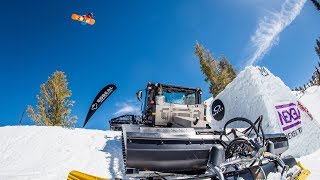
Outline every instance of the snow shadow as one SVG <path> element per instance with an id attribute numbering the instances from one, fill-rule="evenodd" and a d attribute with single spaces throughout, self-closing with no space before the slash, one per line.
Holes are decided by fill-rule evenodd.
<path id="1" fill-rule="evenodd" d="M 125 173 L 123 161 L 122 150 L 122 137 L 121 135 L 117 135 L 111 137 L 105 136 L 106 142 L 106 144 L 102 151 L 106 153 L 107 155 L 106 157 L 108 165 L 108 172 L 110 176 L 113 179 L 117 178 L 121 178 L 121 179 L 125 178 Z"/>

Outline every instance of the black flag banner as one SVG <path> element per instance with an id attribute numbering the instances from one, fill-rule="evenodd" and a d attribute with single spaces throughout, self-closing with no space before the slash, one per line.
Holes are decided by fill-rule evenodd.
<path id="1" fill-rule="evenodd" d="M 115 85 L 111 84 L 110 84 L 106 86 L 97 94 L 97 95 L 91 105 L 86 117 L 83 127 L 84 127 L 91 117 L 95 112 L 102 104 L 117 88 Z"/>

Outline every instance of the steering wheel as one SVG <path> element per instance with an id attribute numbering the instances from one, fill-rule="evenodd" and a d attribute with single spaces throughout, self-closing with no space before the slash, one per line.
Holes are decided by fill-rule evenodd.
<path id="1" fill-rule="evenodd" d="M 262 138 L 264 145 L 264 136 L 262 131 L 262 136 L 259 132 L 256 127 L 254 123 L 253 123 L 249 120 L 245 118 L 238 117 L 230 120 L 226 123 L 224 127 L 223 132 L 220 136 L 221 141 L 222 139 L 223 134 L 229 140 L 230 140 L 229 135 L 233 133 L 234 139 L 230 141 L 226 148 L 225 154 L 226 158 L 230 158 L 234 156 L 234 155 L 241 156 L 248 156 L 252 155 L 254 148 L 250 141 L 247 139 L 245 137 L 249 137 L 250 139 L 255 138 Z M 249 127 L 242 131 L 238 129 L 232 128 L 230 132 L 226 132 L 228 125 L 235 122 L 240 122 L 246 122 L 244 123 L 249 124 Z M 257 123 L 261 122 L 262 118 L 262 116 L 261 116 L 257 119 L 256 123 Z M 240 134 L 246 136 L 243 138 L 238 136 L 239 132 Z M 254 133 L 254 137 L 250 136 L 252 133 L 252 129 Z"/>
<path id="2" fill-rule="evenodd" d="M 239 136 L 237 136 L 237 132 L 238 132 L 246 136 L 247 137 L 249 137 L 253 129 L 255 137 L 250 137 L 252 138 L 257 138 L 261 137 L 261 136 L 254 123 L 253 123 L 249 120 L 245 118 L 239 117 L 229 120 L 225 125 L 222 134 L 221 133 L 220 138 L 222 141 L 222 136 L 226 136 L 227 139 L 230 140 L 229 135 L 232 134 L 234 135 L 234 138 L 239 138 Z M 238 129 L 234 128 L 232 128 L 230 132 L 226 133 L 228 132 L 226 131 L 229 124 L 236 122 L 240 122 L 238 121 L 244 122 L 250 125 L 249 127 L 242 131 Z"/>

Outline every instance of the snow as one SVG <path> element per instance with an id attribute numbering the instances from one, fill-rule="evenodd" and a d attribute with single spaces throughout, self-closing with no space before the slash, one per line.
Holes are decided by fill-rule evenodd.
<path id="1" fill-rule="evenodd" d="M 316 121 L 320 122 L 320 94 L 320 86 L 313 86 L 308 88 L 300 98 L 299 100 L 308 110 Z M 303 156 L 297 160 L 301 161 L 304 166 L 311 171 L 311 173 L 309 177 L 309 179 L 315 179 L 313 180 L 319 179 L 320 175 L 320 169 L 319 171 L 320 163 L 320 149 L 315 152 L 309 155 Z M 313 142 L 319 144 L 319 139 L 315 141 Z M 305 139 L 305 141 L 312 141 L 312 139 Z"/>
<path id="2" fill-rule="evenodd" d="M 316 151 L 320 148 L 320 143 L 316 143 L 320 138 L 320 124 L 315 120 L 311 120 L 307 113 L 298 108 L 298 100 L 296 96 L 294 96 L 289 87 L 286 86 L 280 78 L 273 75 L 269 70 L 265 68 L 249 66 L 244 71 L 240 72 L 234 80 L 227 86 L 225 90 L 218 95 L 215 99 L 211 98 L 204 102 L 208 106 L 207 113 L 208 114 L 212 115 L 211 108 L 213 101 L 220 98 L 224 105 L 224 117 L 220 120 L 216 120 L 211 116 L 206 117 L 211 120 L 211 127 L 216 130 L 221 130 L 227 121 L 233 118 L 242 117 L 249 119 L 253 122 L 261 115 L 263 115 L 263 122 L 262 126 L 265 133 L 284 133 L 288 136 L 290 149 L 284 153 L 287 155 L 292 155 L 296 157 L 304 156 Z M 317 101 L 312 97 L 318 93 L 313 93 L 314 91 L 309 90 L 310 99 Z M 242 125 L 240 124 L 235 124 L 236 128 Z M 302 104 L 309 105 L 302 100 Z M 311 105 L 316 109 L 319 105 L 315 106 Z"/>
<path id="3" fill-rule="evenodd" d="M 121 146 L 121 133 L 113 131 L 90 130 L 82 129 L 69 129 L 58 127 L 17 126 L 8 126 L 4 127 L 0 127 L 0 163 L 0 179 L 20 179 L 51 180 L 65 179 L 71 170 L 76 170 L 102 177 L 120 177 L 124 174 Z"/>
<path id="4" fill-rule="evenodd" d="M 312 116 L 319 122 L 320 122 L 320 109 L 319 111 L 320 103 L 320 87 L 318 86 L 311 86 L 313 87 L 309 87 L 300 98 L 299 100 L 301 101 L 303 105 L 307 107 Z"/>
<path id="5" fill-rule="evenodd" d="M 121 132 L 111 131 L 91 130 L 78 128 L 72 129 L 58 127 L 28 126 L 6 126 L 0 128 L 0 179 L 13 180 L 35 180 L 63 180 L 67 178 L 68 173 L 72 170 L 76 170 L 98 176 L 112 179 L 119 178 L 125 178 L 124 173 L 121 145 Z M 268 74 L 267 76 L 261 75 L 259 67 L 250 67 L 247 68 L 237 76 L 235 80 L 227 86 L 225 90 L 217 96 L 224 104 L 225 110 L 225 114 L 221 121 L 210 118 L 211 112 L 210 106 L 213 100 L 212 98 L 204 102 L 208 105 L 207 119 L 212 122 L 213 129 L 221 129 L 222 125 L 229 119 L 239 116 L 254 120 L 261 114 L 265 117 L 263 127 L 267 133 L 285 132 L 280 126 L 278 113 L 274 106 L 281 104 L 301 102 L 314 118 L 313 120 L 303 111 L 300 108 L 300 116 L 302 132 L 289 140 L 290 149 L 286 154 L 294 155 L 307 169 L 311 170 L 311 174 L 308 179 L 318 179 L 320 176 L 320 156 L 319 141 L 320 133 L 319 129 L 320 115 L 320 87 L 316 86 L 310 87 L 303 94 L 299 92 L 293 92 L 277 77 L 272 74 L 269 70 L 265 69 Z M 280 179 L 279 173 L 268 175 L 268 179 Z"/>
<path id="6" fill-rule="evenodd" d="M 299 91 L 292 91 L 292 93 L 295 97 L 296 95 L 296 98 L 300 99 L 303 94 L 303 92 Z"/>
<path id="7" fill-rule="evenodd" d="M 306 168 L 310 170 L 311 172 L 310 176 L 308 178 L 311 180 L 311 179 L 318 180 L 320 176 L 320 169 L 319 171 L 320 163 L 320 150 L 317 151 L 309 155 L 305 156 L 302 157 L 297 159 L 297 161 L 301 161 L 302 165 Z"/>

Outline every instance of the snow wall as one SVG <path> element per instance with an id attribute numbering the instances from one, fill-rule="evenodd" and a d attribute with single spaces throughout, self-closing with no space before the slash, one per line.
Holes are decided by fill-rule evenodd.
<path id="1" fill-rule="evenodd" d="M 307 111 L 320 123 L 320 113 L 319 109 L 320 105 L 320 86 L 313 86 L 311 87 L 310 87 L 301 95 L 299 100 L 301 101 L 303 105 L 307 107 Z"/>
<path id="2" fill-rule="evenodd" d="M 225 90 L 218 95 L 215 99 L 211 98 L 205 101 L 207 107 L 207 115 L 208 121 L 211 121 L 212 128 L 215 130 L 222 130 L 226 122 L 231 119 L 237 117 L 247 118 L 253 122 L 261 115 L 263 115 L 263 121 L 262 126 L 265 133 L 285 133 L 289 140 L 289 150 L 284 153 L 284 155 L 291 155 L 298 157 L 309 154 L 320 148 L 320 125 L 316 120 L 312 120 L 298 105 L 298 99 L 292 93 L 289 87 L 286 86 L 281 79 L 275 76 L 267 69 L 263 67 L 257 67 L 249 66 L 239 73 L 237 77 L 227 86 Z M 243 124 L 233 124 L 238 127 L 244 126 Z"/>

